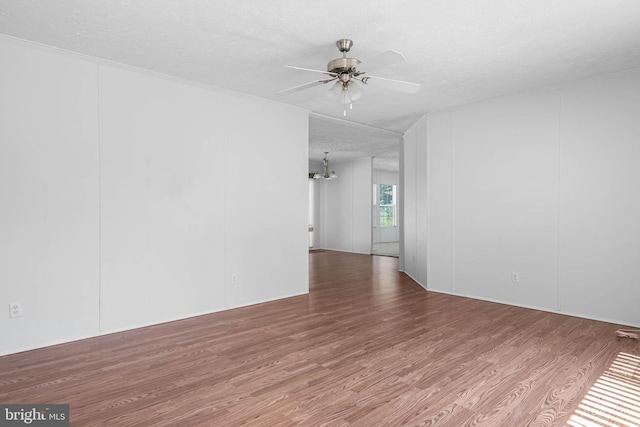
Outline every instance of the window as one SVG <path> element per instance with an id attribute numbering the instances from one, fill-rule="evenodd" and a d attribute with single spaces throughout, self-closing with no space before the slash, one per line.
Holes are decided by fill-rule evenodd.
<path id="1" fill-rule="evenodd" d="M 396 214 L 396 185 L 386 184 L 379 184 L 379 223 L 380 227 L 391 227 L 397 225 Z"/>

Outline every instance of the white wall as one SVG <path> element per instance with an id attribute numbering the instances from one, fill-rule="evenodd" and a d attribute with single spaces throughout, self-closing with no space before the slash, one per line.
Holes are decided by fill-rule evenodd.
<path id="1" fill-rule="evenodd" d="M 6 308 L 9 302 L 23 302 L 23 317 L 0 316 L 0 354 L 9 353 L 308 292 L 307 171 L 308 113 L 290 107 L 224 93 L 206 87 L 102 63 L 58 51 L 0 38 L 0 94 L 0 113 L 4 119 L 0 131 L 0 237 L 0 301 Z M 237 283 L 231 284 L 231 274 L 237 274 Z"/>
<path id="2" fill-rule="evenodd" d="M 98 68 L 96 64 L 44 50 L 31 48 L 0 38 L 0 55 L 3 59 L 0 71 L 0 355 L 97 333 L 99 318 L 99 177 Z M 22 302 L 24 316 L 10 319 L 7 305 L 12 302 Z"/>
<path id="3" fill-rule="evenodd" d="M 405 134 L 403 146 L 401 151 L 402 159 L 402 165 L 400 181 L 401 191 L 401 225 L 400 230 L 403 237 L 400 241 L 401 252 L 400 256 L 401 269 L 420 284 L 427 284 L 427 231 L 427 202 L 426 197 L 422 197 L 427 184 L 427 169 L 422 161 L 426 159 L 426 144 L 422 144 L 422 137 L 426 132 L 426 120 L 422 119 Z"/>
<path id="4" fill-rule="evenodd" d="M 378 193 L 377 198 L 379 198 L 379 184 L 397 185 L 396 202 L 398 207 L 401 203 L 400 199 L 399 176 L 399 172 L 383 170 L 379 170 L 373 169 L 373 183 L 376 184 L 376 190 Z M 379 227 L 377 223 L 372 223 L 373 235 L 373 243 L 388 242 L 395 242 L 399 241 L 399 225 L 387 227 Z M 398 212 L 398 208 L 396 208 L 396 212 Z"/>
<path id="5" fill-rule="evenodd" d="M 637 261 L 640 257 L 640 168 L 640 151 L 637 142 L 640 138 L 640 71 L 634 71 L 583 82 L 543 93 L 519 95 L 425 117 L 406 134 L 404 182 L 420 181 L 419 170 L 427 168 L 427 180 L 404 195 L 408 208 L 427 203 L 426 213 L 418 208 L 418 216 L 427 218 L 427 233 L 416 233 L 412 213 L 407 209 L 409 227 L 404 232 L 406 250 L 411 257 L 421 242 L 428 244 L 427 253 L 414 265 L 407 255 L 404 269 L 428 289 L 632 325 L 640 325 L 640 291 Z M 418 271 L 420 265 L 428 265 L 426 281 Z M 512 271 L 520 273 L 520 283 L 511 283 Z"/>
<path id="6" fill-rule="evenodd" d="M 322 235 L 322 184 L 321 180 L 312 180 L 314 188 L 313 201 L 313 218 L 314 220 L 313 225 L 314 229 L 313 244 L 314 248 L 323 248 Z M 311 173 L 317 172 L 322 173 L 323 167 L 323 163 L 309 160 L 308 164 L 309 164 L 308 172 Z"/>
<path id="7" fill-rule="evenodd" d="M 321 208 L 322 248 L 326 249 L 367 254 L 371 254 L 371 246 L 372 238 L 371 234 L 372 178 L 372 158 L 368 157 L 345 162 L 330 162 L 330 169 L 334 170 L 339 178 L 331 180 L 319 180 L 321 191 Z"/>
<path id="8" fill-rule="evenodd" d="M 559 234 L 560 272 L 559 304 L 562 310 L 571 313 L 621 321 L 640 326 L 640 107 L 640 70 L 566 89 L 561 96 L 562 114 L 560 153 Z"/>

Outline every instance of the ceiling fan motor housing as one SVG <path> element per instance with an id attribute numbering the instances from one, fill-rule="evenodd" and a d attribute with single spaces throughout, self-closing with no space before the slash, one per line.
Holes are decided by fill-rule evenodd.
<path id="1" fill-rule="evenodd" d="M 357 59 L 353 58 L 338 58 L 329 62 L 327 66 L 327 71 L 331 73 L 348 73 L 354 71 L 356 66 L 361 62 Z"/>

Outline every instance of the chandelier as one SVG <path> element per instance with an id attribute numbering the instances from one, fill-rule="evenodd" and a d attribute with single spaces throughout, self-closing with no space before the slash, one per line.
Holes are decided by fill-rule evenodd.
<path id="1" fill-rule="evenodd" d="M 329 171 L 328 160 L 327 158 L 328 152 L 324 152 L 325 156 L 323 160 L 323 174 L 321 175 L 320 173 L 316 172 L 314 173 L 313 178 L 316 179 L 323 179 L 328 180 L 333 179 L 338 177 L 334 170 L 330 172 Z"/>

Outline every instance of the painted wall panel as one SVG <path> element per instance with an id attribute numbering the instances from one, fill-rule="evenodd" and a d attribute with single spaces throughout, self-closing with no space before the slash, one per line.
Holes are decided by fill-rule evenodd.
<path id="1" fill-rule="evenodd" d="M 426 196 L 426 189 L 421 189 L 417 188 L 417 144 L 425 142 L 423 137 L 419 137 L 418 132 L 418 127 L 414 125 L 405 135 L 403 145 L 403 172 L 402 189 L 403 201 L 402 218 L 403 252 L 402 250 L 404 270 L 412 278 L 417 279 L 418 274 L 417 267 L 418 263 L 428 261 L 417 259 L 417 253 L 418 238 L 417 231 L 417 199 Z M 421 283 L 422 286 L 426 287 L 427 283 Z"/>
<path id="2" fill-rule="evenodd" d="M 501 100 L 455 112 L 453 133 L 454 179 L 454 270 L 456 293 L 549 309 L 557 309 L 558 233 L 558 124 L 559 112 L 558 93 L 553 93 Z M 520 284 L 512 283 L 511 272 L 519 272 Z"/>
<path id="3" fill-rule="evenodd" d="M 428 170 L 426 189 L 407 189 L 405 199 L 407 231 L 404 235 L 408 255 L 413 251 L 412 212 L 426 196 L 429 215 L 427 245 L 429 287 L 434 290 L 631 325 L 640 326 L 637 261 L 640 257 L 639 247 L 640 179 L 640 150 L 637 143 L 640 136 L 640 69 L 571 84 L 550 92 L 517 95 L 429 116 L 426 137 L 417 131 L 417 125 L 405 135 L 403 162 L 406 166 L 403 178 L 410 185 L 419 178 L 413 162 L 417 156 L 413 144 L 427 146 Z M 512 283 L 511 275 L 514 271 L 519 273 L 520 283 Z"/>
<path id="4" fill-rule="evenodd" d="M 453 225 L 452 196 L 453 192 L 452 149 L 452 113 L 443 113 L 422 119 L 428 121 L 428 128 L 426 138 L 428 144 L 420 144 L 427 147 L 427 161 L 428 177 L 426 198 L 428 207 L 428 234 L 425 238 L 427 246 L 428 260 L 428 288 L 448 292 L 453 292 L 453 260 L 452 256 L 453 244 Z"/>
<path id="5" fill-rule="evenodd" d="M 213 119 L 223 113 L 223 95 L 188 85 L 114 67 L 101 66 L 101 191 L 102 327 L 105 331 L 122 329 L 132 325 L 142 325 L 224 308 L 224 183 L 225 136 L 222 130 L 222 121 Z"/>
<path id="6" fill-rule="evenodd" d="M 428 152 L 427 145 L 416 143 L 416 152 L 415 187 L 417 195 L 415 206 L 416 212 L 415 228 L 416 234 L 416 261 L 415 280 L 427 287 L 429 286 L 428 281 L 428 260 L 427 256 L 428 242 L 428 160 L 427 154 Z M 427 120 L 422 119 L 416 125 L 417 134 L 419 139 L 425 138 L 427 134 L 428 124 Z"/>
<path id="7" fill-rule="evenodd" d="M 0 127 L 0 308 L 0 355 L 84 337 L 98 332 L 99 237 L 98 232 L 98 114 L 97 65 L 77 58 L 58 55 L 47 50 L 0 38 L 0 115 L 2 123 Z M 12 302 L 22 302 L 24 316 L 10 319 L 7 306 Z"/>
<path id="8" fill-rule="evenodd" d="M 640 258 L 640 123 L 640 72 L 633 72 L 590 82 L 564 90 L 562 100 L 561 182 L 560 191 L 560 306 L 563 311 L 580 315 L 640 325 L 640 271 L 638 267 Z"/>
<path id="9" fill-rule="evenodd" d="M 225 97 L 225 107 L 229 126 L 225 162 L 225 204 L 226 294 L 229 307 L 246 305 L 308 292 L 308 174 L 308 122 L 306 112 L 281 105 L 273 105 L 267 109 L 264 104 L 240 98 Z M 252 125 L 247 127 L 243 117 L 252 117 Z M 231 282 L 231 274 L 236 274 L 237 280 L 235 284 Z"/>
<path id="10" fill-rule="evenodd" d="M 322 194 L 321 220 L 322 228 L 322 244 L 324 249 L 371 254 L 371 210 L 372 158 L 361 158 L 346 162 L 330 162 L 330 169 L 334 170 L 339 178 L 332 180 L 319 182 Z"/>
<path id="11" fill-rule="evenodd" d="M 313 225 L 314 229 L 313 234 L 313 248 L 322 248 L 323 244 L 322 237 L 323 237 L 322 220 L 322 181 L 313 179 L 312 181 L 313 191 L 313 210 L 312 214 L 313 218 Z M 321 174 L 323 166 L 321 162 L 309 161 L 309 167 L 308 172 L 311 173 L 317 172 Z"/>
<path id="12" fill-rule="evenodd" d="M 349 163 L 336 163 L 331 164 L 332 170 L 335 170 L 339 178 L 326 181 L 322 180 L 319 182 L 322 193 L 321 209 L 322 215 L 322 236 L 323 248 L 327 249 L 343 251 L 352 251 L 352 230 L 353 206 L 352 202 L 353 172 Z"/>
<path id="13" fill-rule="evenodd" d="M 370 254 L 372 246 L 372 230 L 371 226 L 372 218 L 371 212 L 372 200 L 372 178 L 373 168 L 372 157 L 355 159 L 352 163 L 354 171 L 353 194 L 352 198 L 353 208 L 353 216 L 352 220 L 353 234 L 353 252 L 359 253 Z"/>
<path id="14" fill-rule="evenodd" d="M 7 61 L 0 71 L 0 112 L 5 119 L 0 130 L 0 187 L 2 208 L 0 212 L 0 303 L 23 302 L 24 316 L 13 319 L 0 318 L 0 354 L 14 352 L 308 292 L 307 207 L 308 112 L 285 105 L 223 93 L 210 88 L 27 44 L 0 38 L 0 53 Z M 236 283 L 231 282 L 231 273 L 238 274 Z"/>

